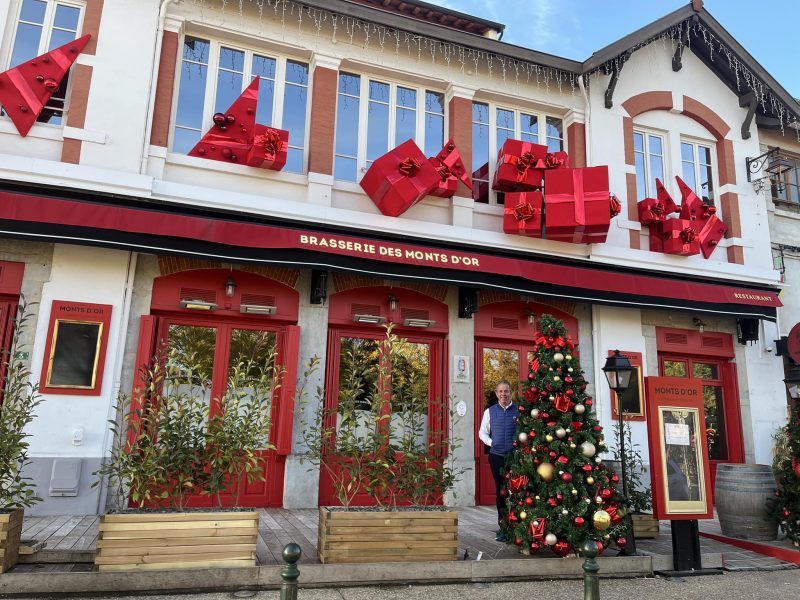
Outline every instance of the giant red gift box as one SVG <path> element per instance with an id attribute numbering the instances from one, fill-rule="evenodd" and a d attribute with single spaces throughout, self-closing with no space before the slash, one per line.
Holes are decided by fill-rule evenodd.
<path id="1" fill-rule="evenodd" d="M 656 185 L 657 199 L 661 204 L 663 208 L 664 214 L 666 216 L 670 214 L 679 212 L 680 208 L 674 201 L 669 193 L 663 185 L 660 179 L 656 178 Z"/>
<path id="2" fill-rule="evenodd" d="M 25 62 L 0 74 L 0 103 L 22 137 L 26 136 L 53 95 L 60 87 L 67 73 L 91 37 L 90 33 Z"/>
<path id="3" fill-rule="evenodd" d="M 663 221 L 666 219 L 666 214 L 664 205 L 658 199 L 650 198 L 646 198 L 638 202 L 637 206 L 638 210 L 638 215 L 640 223 L 644 225 L 649 225 L 656 222 Z"/>
<path id="4" fill-rule="evenodd" d="M 470 189 L 472 189 L 472 183 L 466 171 L 466 168 L 462 160 L 453 140 L 449 140 L 440 152 L 434 157 L 428 159 L 440 175 L 440 183 L 430 193 L 430 195 L 446 198 L 452 197 L 457 190 L 458 182 L 460 180 Z"/>
<path id="5" fill-rule="evenodd" d="M 542 228 L 542 217 L 543 195 L 538 191 L 531 192 L 510 192 L 505 194 L 503 229 L 505 233 L 541 238 L 543 233 Z"/>
<path id="6" fill-rule="evenodd" d="M 680 209 L 680 219 L 703 220 L 709 215 L 716 211 L 709 211 L 701 198 L 678 176 L 675 177 L 682 195 L 682 203 Z"/>
<path id="7" fill-rule="evenodd" d="M 686 219 L 676 218 L 678 219 L 669 219 L 659 224 L 659 227 L 662 240 L 662 248 L 664 253 L 686 256 L 692 256 L 700 253 L 700 240 L 693 221 Z M 651 239 L 654 233 L 651 228 Z"/>
<path id="8" fill-rule="evenodd" d="M 498 154 L 497 164 L 491 189 L 504 192 L 531 191 L 541 187 L 545 168 L 545 163 L 548 153 L 547 146 L 522 141 L 509 138 L 505 140 L 501 149 Z"/>
<path id="9" fill-rule="evenodd" d="M 409 139 L 374 161 L 362 179 L 360 185 L 384 215 L 397 217 L 430 193 L 441 181 L 440 176 L 413 140 Z"/>
<path id="10" fill-rule="evenodd" d="M 705 221 L 699 231 L 699 237 L 701 250 L 705 258 L 709 258 L 720 241 L 725 235 L 727 231 L 727 227 L 715 214 L 711 214 Z"/>
<path id="11" fill-rule="evenodd" d="M 597 243 L 605 241 L 610 223 L 611 215 L 608 166 L 597 166 L 595 167 L 554 169 L 545 171 L 545 207 L 546 239 L 579 243 Z"/>
<path id="12" fill-rule="evenodd" d="M 288 131 L 274 128 L 259 124 L 255 124 L 253 143 L 247 157 L 247 165 L 279 171 L 283 168 L 287 160 L 289 135 Z"/>

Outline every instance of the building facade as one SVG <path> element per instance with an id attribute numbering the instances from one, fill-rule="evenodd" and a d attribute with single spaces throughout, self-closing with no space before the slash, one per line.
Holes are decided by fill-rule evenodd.
<path id="1" fill-rule="evenodd" d="M 796 301 L 780 309 L 781 272 L 775 268 L 775 241 L 786 257 L 796 252 L 796 198 L 773 201 L 749 183 L 747 160 L 774 146 L 796 151 L 798 103 L 696 1 L 578 62 L 502 43 L 502 25 L 420 2 L 284 0 L 0 0 L 0 68 L 9 69 L 88 33 L 91 38 L 28 134 L 23 137 L 7 114 L 0 118 L 0 309 L 6 325 L 21 296 L 33 304 L 33 326 L 27 333 L 30 367 L 45 397 L 31 428 L 31 474 L 46 501 L 33 510 L 42 514 L 92 514 L 105 509 L 105 491 L 90 484 L 112 441 L 108 424 L 118 392 L 130 392 L 136 371 L 162 341 L 174 348 L 191 339 L 206 351 L 212 395 L 221 393 L 232 361 L 250 352 L 274 352 L 293 380 L 314 355 L 321 363 L 312 385 L 324 386 L 326 407 L 336 402 L 342 354 L 374 345 L 389 322 L 414 345 L 417 371 L 431 399 L 447 397 L 462 416 L 450 425 L 430 415 L 429 427 L 451 426 L 464 442 L 455 458 L 467 472 L 446 502 L 456 505 L 492 504 L 494 487 L 476 430 L 497 379 L 525 379 L 537 316 L 548 312 L 564 319 L 578 346 L 601 423 L 610 429 L 615 413 L 601 369 L 609 350 L 625 351 L 645 376 L 670 375 L 704 380 L 710 462 L 770 462 L 772 431 L 785 420 L 784 369 L 774 341 L 787 333 L 784 322 L 800 320 Z M 609 165 L 610 187 L 623 203 L 604 243 L 569 243 L 503 233 L 504 194 L 490 189 L 498 150 L 509 137 L 568 152 L 574 167 Z M 410 137 L 430 157 L 452 138 L 472 176 L 472 191 L 461 182 L 453 198 L 427 197 L 397 218 L 383 215 L 357 184 L 373 161 Z M 638 201 L 657 195 L 656 178 L 678 199 L 677 175 L 717 210 L 728 231 L 708 258 L 651 252 L 650 228 L 639 221 Z M 285 385 L 275 405 L 275 451 L 269 454 L 267 482 L 247 490 L 245 502 L 254 506 L 308 507 L 331 502 L 330 486 L 301 462 L 303 418 L 293 407 L 294 385 Z M 280 172 L 187 154 L 257 76 L 259 80 L 257 122 L 289 131 L 287 163 Z M 76 340 L 63 369 L 81 385 L 58 383 L 56 331 L 94 323 L 89 351 Z M 630 416 L 634 441 L 646 449 L 646 414 Z M 786 280 L 800 276 L 785 259 Z"/>

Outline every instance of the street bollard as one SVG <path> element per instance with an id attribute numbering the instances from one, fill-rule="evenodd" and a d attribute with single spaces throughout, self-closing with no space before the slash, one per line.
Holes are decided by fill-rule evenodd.
<path id="1" fill-rule="evenodd" d="M 598 549 L 595 541 L 588 539 L 584 544 L 581 551 L 585 559 L 583 564 L 584 576 L 584 600 L 600 600 L 599 591 L 599 581 L 598 577 L 599 567 L 595 559 L 598 554 Z"/>
<path id="2" fill-rule="evenodd" d="M 281 572 L 281 576 L 283 580 L 280 593 L 280 600 L 297 600 L 297 589 L 300 572 L 296 564 L 301 556 L 301 549 L 299 545 L 295 543 L 289 543 L 284 548 L 282 554 L 285 563 L 285 567 Z"/>

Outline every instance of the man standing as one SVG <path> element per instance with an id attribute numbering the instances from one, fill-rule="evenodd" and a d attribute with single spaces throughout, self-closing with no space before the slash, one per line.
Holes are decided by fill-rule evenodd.
<path id="1" fill-rule="evenodd" d="M 512 401 L 512 386 L 505 378 L 496 384 L 495 392 L 499 402 L 491 406 L 484 411 L 479 432 L 479 439 L 490 448 L 488 459 L 490 467 L 496 486 L 496 503 L 499 525 L 507 512 L 505 500 L 500 494 L 502 479 L 501 470 L 505 464 L 506 458 L 512 449 L 516 427 L 516 406 Z M 499 529 L 496 536 L 496 541 L 508 541 Z"/>

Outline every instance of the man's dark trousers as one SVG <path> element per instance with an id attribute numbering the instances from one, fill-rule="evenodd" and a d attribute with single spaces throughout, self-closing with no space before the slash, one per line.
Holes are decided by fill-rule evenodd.
<path id="1" fill-rule="evenodd" d="M 504 518 L 507 511 L 506 508 L 506 499 L 501 496 L 500 492 L 503 481 L 503 476 L 501 473 L 501 469 L 505 466 L 506 456 L 497 454 L 489 453 L 489 460 L 490 468 L 494 479 L 496 488 L 496 503 L 498 518 L 498 526 Z"/>

